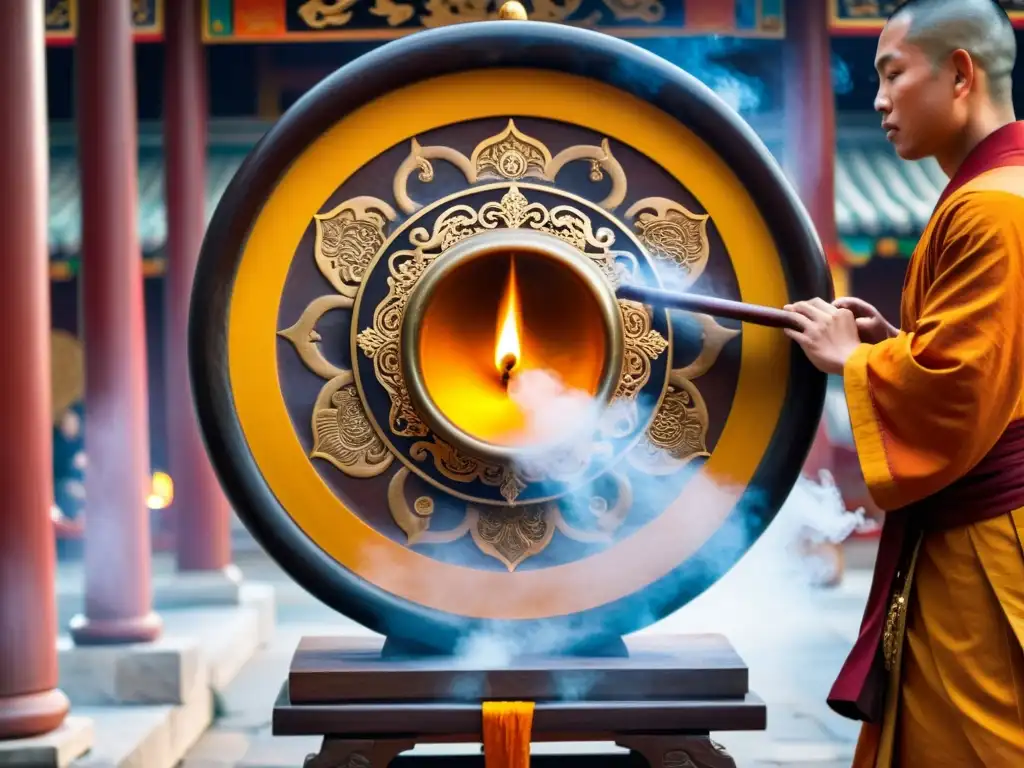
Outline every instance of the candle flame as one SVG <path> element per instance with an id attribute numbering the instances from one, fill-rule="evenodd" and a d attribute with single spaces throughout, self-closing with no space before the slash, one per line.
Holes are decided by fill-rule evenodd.
<path id="1" fill-rule="evenodd" d="M 506 285 L 499 312 L 499 320 L 495 353 L 495 364 L 500 374 L 505 378 L 518 366 L 521 360 L 520 329 L 520 304 L 516 277 L 514 256 L 511 261 Z"/>

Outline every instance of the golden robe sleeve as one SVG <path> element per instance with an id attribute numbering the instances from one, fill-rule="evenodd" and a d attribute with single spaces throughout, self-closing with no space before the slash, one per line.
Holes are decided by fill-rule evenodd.
<path id="1" fill-rule="evenodd" d="M 859 461 L 871 496 L 884 510 L 896 510 L 931 495 L 966 474 L 991 449 L 1016 412 L 1024 385 L 1024 363 L 1020 358 L 1024 328 L 1024 198 L 1005 192 L 971 191 L 952 203 L 934 229 L 941 241 L 933 244 L 930 267 L 931 278 L 913 328 L 879 344 L 859 346 L 844 368 L 844 384 Z"/>

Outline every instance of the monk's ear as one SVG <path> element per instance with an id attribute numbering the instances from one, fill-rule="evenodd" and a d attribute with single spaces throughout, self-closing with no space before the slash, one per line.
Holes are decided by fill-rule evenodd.
<path id="1" fill-rule="evenodd" d="M 954 96 L 958 98 L 967 95 L 974 89 L 976 72 L 973 60 L 969 53 L 963 49 L 958 49 L 952 52 L 950 59 L 955 78 L 954 83 Z"/>

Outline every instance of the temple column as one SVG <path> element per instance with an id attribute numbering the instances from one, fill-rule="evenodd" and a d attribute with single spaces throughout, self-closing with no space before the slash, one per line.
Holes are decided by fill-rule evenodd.
<path id="1" fill-rule="evenodd" d="M 831 63 L 831 41 L 829 27 L 829 3 L 819 0 L 815 2 L 787 2 L 786 7 L 786 37 L 784 51 L 785 162 L 787 174 L 809 215 L 823 245 L 838 296 L 845 290 L 845 281 L 834 278 L 843 276 L 845 269 L 835 217 L 835 185 L 836 115 Z M 817 542 L 802 536 L 799 542 L 805 559 L 815 566 L 818 586 L 834 586 L 842 581 L 845 565 L 842 544 Z M 834 470 L 834 451 L 824 427 L 820 426 L 803 470 L 805 476 L 817 482 L 819 470 Z"/>
<path id="2" fill-rule="evenodd" d="M 829 4 L 825 2 L 791 2 L 786 4 L 785 76 L 786 90 L 784 96 L 785 118 L 785 162 L 790 180 L 808 211 L 825 249 L 830 265 L 843 265 L 835 216 L 835 190 L 836 110 L 831 68 L 831 53 L 829 23 Z"/>
<path id="3" fill-rule="evenodd" d="M 53 493 L 49 313 L 49 254 L 47 238 L 48 162 L 43 5 L 36 0 L 13 0 L 6 5 L 0 32 L 0 98 L 3 102 L 0 124 L 0 204 L 5 216 L 0 232 L 0 282 L 5 294 L 0 304 L 0 359 L 5 372 L 0 378 L 0 422 L 3 426 L 3 456 L 0 462 L 0 739 L 34 736 L 53 730 L 63 722 L 70 703 L 57 686 L 54 534 L 50 515 Z"/>
<path id="4" fill-rule="evenodd" d="M 85 612 L 71 620 L 71 636 L 79 645 L 150 641 L 159 636 L 162 621 L 152 609 L 150 520 L 146 504 L 149 488 L 149 447 L 142 261 L 138 236 L 138 165 L 134 46 L 132 37 L 130 0 L 79 0 L 76 64 L 77 125 L 82 204 L 82 314 L 86 363 L 85 404 L 85 443 L 90 462 L 86 472 L 85 551 Z"/>
<path id="5" fill-rule="evenodd" d="M 165 5 L 165 99 L 164 132 L 167 227 L 166 326 L 168 431 L 170 470 L 176 488 L 171 508 L 175 526 L 178 570 L 188 572 L 224 572 L 234 579 L 238 569 L 229 568 L 231 558 L 230 509 L 206 453 L 193 408 L 187 356 L 187 332 L 190 297 L 193 277 L 205 230 L 206 176 L 206 112 L 205 55 L 200 36 L 200 0 L 181 0 Z"/>

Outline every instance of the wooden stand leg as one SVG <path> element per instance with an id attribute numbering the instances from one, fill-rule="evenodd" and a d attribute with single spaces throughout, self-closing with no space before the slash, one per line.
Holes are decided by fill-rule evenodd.
<path id="1" fill-rule="evenodd" d="M 318 753 L 307 757 L 302 768 L 387 768 L 391 761 L 402 752 L 411 749 L 415 746 L 415 742 L 410 740 L 357 740 L 325 737 Z"/>
<path id="2" fill-rule="evenodd" d="M 647 736 L 621 737 L 615 742 L 620 746 L 638 753 L 646 759 L 651 768 L 736 768 L 736 763 L 723 747 L 706 736 L 669 736 Z"/>

